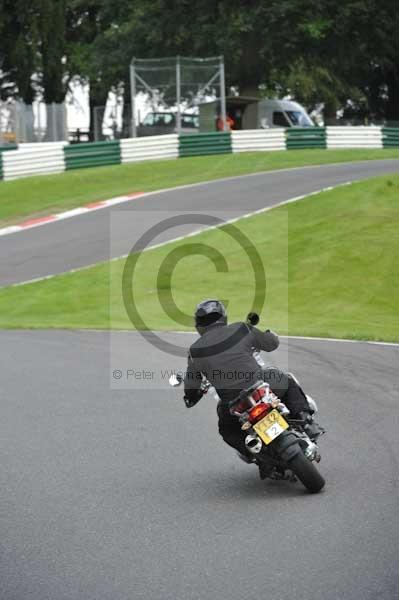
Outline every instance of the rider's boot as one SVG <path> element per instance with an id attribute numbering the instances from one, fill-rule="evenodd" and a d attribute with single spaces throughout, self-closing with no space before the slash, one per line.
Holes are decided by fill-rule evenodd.
<path id="1" fill-rule="evenodd" d="M 306 411 L 302 411 L 299 415 L 301 419 L 305 421 L 304 430 L 305 432 L 312 441 L 316 441 L 320 435 L 325 434 L 325 429 L 318 424 L 314 419 L 311 413 Z"/>
<path id="2" fill-rule="evenodd" d="M 252 464 L 252 463 L 256 462 L 256 460 L 254 456 L 249 454 L 244 454 L 237 450 L 237 456 L 244 462 L 248 464 Z"/>
<path id="3" fill-rule="evenodd" d="M 271 466 L 266 464 L 262 462 L 258 462 L 259 474 L 260 479 L 263 480 L 270 476 L 272 470 L 273 470 Z"/>

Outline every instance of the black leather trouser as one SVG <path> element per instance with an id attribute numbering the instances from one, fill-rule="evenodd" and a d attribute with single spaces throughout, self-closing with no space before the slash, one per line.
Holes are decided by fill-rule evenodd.
<path id="1" fill-rule="evenodd" d="M 264 380 L 269 384 L 272 391 L 284 402 L 291 413 L 291 417 L 295 417 L 299 412 L 310 410 L 304 393 L 301 388 L 290 375 L 274 367 L 264 369 Z M 241 425 L 237 417 L 231 415 L 226 404 L 220 401 L 217 406 L 219 432 L 224 441 L 229 445 L 236 449 L 241 453 L 248 456 L 253 456 L 248 452 L 244 441 L 247 434 L 241 430 Z"/>

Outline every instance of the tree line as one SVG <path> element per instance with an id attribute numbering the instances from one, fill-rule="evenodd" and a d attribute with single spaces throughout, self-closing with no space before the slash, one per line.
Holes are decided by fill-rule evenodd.
<path id="1" fill-rule="evenodd" d="M 295 99 L 309 108 L 323 102 L 325 119 L 334 117 L 338 108 L 361 118 L 399 120 L 399 8 L 397 0 L 301 0 L 8 0 L 0 0 L 0 93 L 2 98 L 16 94 L 28 104 L 32 103 L 38 89 L 42 90 L 45 102 L 63 102 L 70 77 L 78 75 L 90 83 L 90 102 L 92 106 L 104 104 L 110 87 L 122 83 L 128 84 L 128 66 L 132 57 L 151 58 L 180 55 L 187 56 L 208 56 L 224 54 L 227 86 L 236 86 L 242 94 L 261 94 L 274 97 L 291 94 Z"/>

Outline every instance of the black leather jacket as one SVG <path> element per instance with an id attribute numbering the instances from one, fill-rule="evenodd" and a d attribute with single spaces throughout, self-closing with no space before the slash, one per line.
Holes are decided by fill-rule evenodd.
<path id="1" fill-rule="evenodd" d="M 240 391 L 247 388 L 258 380 L 262 380 L 262 370 L 253 356 L 253 348 L 270 352 L 274 350 L 279 346 L 278 336 L 270 330 L 263 332 L 254 327 L 241 322 L 228 325 L 217 324 L 207 327 L 206 332 L 190 347 L 186 374 L 184 380 L 185 398 L 193 402 L 201 397 L 199 390 L 203 374 L 215 388 L 223 404 L 227 403 L 238 395 Z"/>

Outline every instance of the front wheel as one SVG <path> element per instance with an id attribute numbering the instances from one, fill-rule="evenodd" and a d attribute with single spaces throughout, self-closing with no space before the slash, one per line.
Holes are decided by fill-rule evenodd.
<path id="1" fill-rule="evenodd" d="M 305 456 L 302 451 L 289 461 L 288 466 L 310 493 L 317 493 L 321 491 L 325 484 L 325 480 L 320 474 L 314 464 L 309 460 Z"/>

